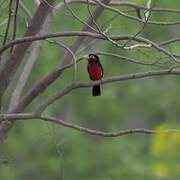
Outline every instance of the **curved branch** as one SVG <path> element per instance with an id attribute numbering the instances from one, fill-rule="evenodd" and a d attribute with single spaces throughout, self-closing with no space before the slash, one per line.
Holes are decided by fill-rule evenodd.
<path id="1" fill-rule="evenodd" d="M 125 135 L 138 133 L 147 134 L 152 134 L 156 132 L 154 130 L 144 129 L 131 129 L 123 130 L 115 132 L 105 132 L 92 129 L 86 128 L 81 126 L 66 122 L 57 118 L 52 117 L 40 116 L 39 119 L 55 123 L 63 126 L 66 127 L 79 131 L 93 135 L 104 137 L 117 137 Z"/>
<path id="2" fill-rule="evenodd" d="M 118 9 L 111 7 L 107 5 L 106 5 L 100 1 L 98 0 L 92 0 L 95 2 L 100 5 L 106 9 L 119 14 L 129 19 L 134 20 L 136 21 L 144 24 L 145 22 L 145 21 L 134 16 L 129 15 L 123 12 Z M 176 25 L 180 24 L 180 21 L 172 22 L 164 22 L 152 21 L 148 21 L 147 25 L 148 24 L 157 25 L 165 26 Z"/>
<path id="3" fill-rule="evenodd" d="M 124 1 L 113 1 L 108 4 L 111 6 L 125 6 L 136 9 L 149 10 L 148 8 L 142 5 L 137 4 L 132 2 Z M 162 8 L 152 8 L 152 11 L 159 12 L 163 12 L 176 13 L 180 13 L 180 10 L 178 9 Z M 68 0 L 67 3 L 70 4 L 75 4 L 79 3 L 83 4 L 87 4 L 87 0 Z M 91 5 L 95 5 L 99 3 L 93 2 L 93 0 L 89 0 L 89 4 Z"/>
<path id="4" fill-rule="evenodd" d="M 103 40 L 107 40 L 107 38 L 99 34 L 93 33 L 86 31 L 83 32 L 79 31 L 73 31 L 71 32 L 60 32 L 43 35 L 36 36 L 32 36 L 20 38 L 13 41 L 5 45 L 0 48 L 0 54 L 1 54 L 7 49 L 16 44 L 18 44 L 30 42 L 34 41 L 41 40 L 58 37 L 66 37 L 81 36 L 95 38 Z M 150 40 L 143 37 L 138 36 L 126 35 L 109 35 L 108 37 L 111 39 L 116 41 L 121 40 L 127 40 L 131 39 L 139 42 L 143 42 L 149 44 L 150 44 L 156 49 L 171 57 L 175 61 L 177 61 L 170 52 L 169 52 L 165 49 L 161 47 L 157 44 Z"/>
<path id="5" fill-rule="evenodd" d="M 142 128 L 140 129 L 131 129 L 123 130 L 115 132 L 108 132 L 100 131 L 83 127 L 78 125 L 67 122 L 54 117 L 40 116 L 33 113 L 20 113 L 18 114 L 6 114 L 0 115 L 0 120 L 3 121 L 15 121 L 20 120 L 24 121 L 33 119 L 37 119 L 41 120 L 55 123 L 64 127 L 70 128 L 75 130 L 78 131 L 90 134 L 90 135 L 94 135 L 104 137 L 117 137 L 130 134 L 135 134 L 139 133 L 144 134 L 151 134 L 156 133 L 156 131 Z"/>
<path id="6" fill-rule="evenodd" d="M 136 79 L 140 79 L 148 77 L 158 76 L 169 75 L 180 75 L 180 70 L 173 70 L 165 69 L 167 70 L 154 71 L 150 71 L 146 72 L 136 73 L 124 75 L 122 75 L 110 77 L 106 79 L 98 81 L 80 82 L 72 83 L 69 85 L 68 85 L 61 91 L 55 95 L 51 97 L 37 108 L 36 113 L 40 114 L 41 113 L 50 105 L 59 99 L 73 91 L 73 90 L 81 88 L 85 88 L 93 86 L 100 84 L 105 84 L 118 81 L 123 81 Z"/>

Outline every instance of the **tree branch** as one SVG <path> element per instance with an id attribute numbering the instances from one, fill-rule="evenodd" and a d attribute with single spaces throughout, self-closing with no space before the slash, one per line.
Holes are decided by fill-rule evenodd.
<path id="1" fill-rule="evenodd" d="M 13 0 L 10 0 L 9 5 L 9 12 L 7 24 L 4 38 L 2 45 L 5 45 L 7 40 L 9 30 L 10 26 L 11 19 L 12 13 L 12 6 Z M 1 57 L 0 59 L 1 61 Z M 0 56 L 1 56 L 1 55 L 0 54 Z"/>
<path id="2" fill-rule="evenodd" d="M 43 41 L 39 41 L 37 42 L 36 42 L 35 46 L 31 52 L 31 53 L 28 59 L 20 76 L 15 89 L 12 95 L 10 102 L 9 111 L 11 111 L 18 103 L 22 93 L 27 81 L 33 67 L 41 51 L 42 47 Z M 54 11 L 48 15 L 45 21 L 39 34 L 39 35 L 43 35 L 48 33 L 48 30 L 51 22 L 55 13 L 55 11 Z"/>
<path id="3" fill-rule="evenodd" d="M 24 121 L 33 119 L 37 119 L 41 120 L 55 123 L 64 127 L 70 128 L 75 130 L 78 131 L 90 134 L 90 135 L 94 135 L 102 137 L 117 137 L 130 134 L 151 134 L 156 133 L 156 131 L 142 128 L 143 129 L 131 129 L 123 130 L 115 132 L 108 132 L 100 131 L 83 127 L 78 125 L 74 124 L 61 120 L 57 118 L 52 117 L 40 116 L 33 113 L 26 113 L 22 114 L 21 113 L 17 114 L 4 114 L 0 115 L 0 119 L 2 122 L 6 122 L 8 121 L 10 122 L 20 120 Z"/>
<path id="4" fill-rule="evenodd" d="M 129 15 L 123 12 L 118 9 L 111 7 L 98 0 L 92 0 L 95 2 L 100 5 L 106 9 L 119 14 L 129 19 L 139 22 L 144 24 L 145 22 L 145 21 L 134 16 Z M 169 26 L 176 25 L 180 24 L 180 21 L 172 22 L 164 22 L 152 21 L 148 21 L 147 24 L 157 25 L 164 26 Z"/>
<path id="5" fill-rule="evenodd" d="M 84 39 L 86 37 L 95 38 L 108 41 L 107 38 L 100 34 L 90 32 L 86 31 L 80 32 L 82 31 L 73 31 L 71 32 L 60 32 L 43 35 L 35 36 L 31 36 L 17 39 L 5 45 L 0 48 L 0 54 L 4 52 L 7 49 L 16 44 L 18 44 L 30 42 L 34 41 L 41 40 L 58 37 L 69 37 L 78 36 Z M 161 44 L 159 45 L 152 41 L 146 38 L 138 36 L 128 35 L 108 35 L 109 38 L 115 41 L 123 40 L 127 40 L 131 39 L 136 41 L 139 42 L 143 42 L 147 44 L 143 46 L 148 46 L 150 45 L 159 51 L 171 57 L 172 57 L 173 60 L 178 62 L 180 62 L 176 60 L 170 52 L 160 46 L 164 45 L 166 44 Z M 179 55 L 178 57 L 180 57 Z"/>
<path id="6" fill-rule="evenodd" d="M 6 62 L 3 68 L 0 72 L 0 99 L 1 99 L 7 88 L 12 78 L 16 72 L 25 55 L 27 51 L 27 50 L 31 44 L 32 43 L 25 43 L 16 46 L 12 54 L 8 60 Z M 30 25 L 27 30 L 24 36 L 33 36 L 37 34 L 41 29 L 43 24 L 47 17 L 52 11 L 53 9 L 43 1 L 42 1 L 37 10 L 32 20 Z M 8 132 L 11 128 L 13 125 L 13 123 L 1 123 L 0 126 L 0 143 L 2 143 L 6 136 Z M 55 0 L 48 0 L 50 4 L 54 5 L 53 4 Z"/>
<path id="7" fill-rule="evenodd" d="M 9 84 L 11 79 L 14 75 L 18 68 L 22 60 L 25 55 L 27 50 L 31 44 L 31 43 L 27 42 L 29 43 L 24 43 L 22 46 L 21 44 L 16 46 L 12 54 L 5 64 L 3 69 L 0 72 L 0 95 L 1 97 L 4 93 Z M 24 36 L 33 36 L 37 34 L 40 30 L 47 16 L 52 10 L 52 8 L 47 5 L 44 1 L 42 1 L 35 14 L 30 25 L 27 30 Z M 49 0 L 53 3 L 54 0 Z"/>
<path id="8" fill-rule="evenodd" d="M 45 91 L 47 87 L 55 81 L 62 73 L 67 67 L 72 66 L 72 61 L 73 57 L 71 53 L 68 53 L 65 57 L 60 66 L 50 73 L 44 78 L 42 79 L 33 86 L 30 90 L 21 100 L 17 106 L 17 107 L 12 110 L 12 112 L 18 112 L 23 111 L 26 107 L 28 105 L 39 95 L 44 91 Z M 84 39 L 87 36 L 82 36 L 84 37 L 78 37 L 72 46 L 68 47 L 70 48 L 72 53 L 75 53 L 82 43 Z M 97 7 L 93 15 L 95 20 L 97 20 L 97 19 L 103 11 L 103 9 L 100 5 L 99 7 Z M 88 21 L 88 24 L 91 25 L 93 24 L 91 17 Z M 83 29 L 83 31 L 87 31 L 89 29 L 86 25 Z M 89 33 L 91 32 L 85 32 L 87 33 L 81 32 L 78 33 L 84 33 L 84 34 Z M 108 0 L 103 1 L 107 3 L 110 1 Z M 68 33 L 66 34 L 65 32 L 66 36 Z M 76 34 L 75 32 L 74 36 Z"/>
<path id="9" fill-rule="evenodd" d="M 160 76 L 169 75 L 180 75 L 180 70 L 169 70 L 165 69 L 167 70 L 152 71 L 137 73 L 130 74 L 124 75 L 122 75 L 110 77 L 106 79 L 98 81 L 80 82 L 70 83 L 72 84 L 68 85 L 61 91 L 55 95 L 51 97 L 42 104 L 37 108 L 36 113 L 39 114 L 41 113 L 50 105 L 64 96 L 70 93 L 71 92 L 76 89 L 83 88 L 91 87 L 100 84 L 105 84 L 118 81 L 124 81 L 131 80 L 140 79 L 148 77 Z"/>
<path id="10" fill-rule="evenodd" d="M 19 4 L 19 0 L 16 0 L 15 5 L 16 6 L 12 9 L 14 9 L 13 12 L 13 20 L 14 18 L 13 27 L 13 31 L 12 40 L 15 40 L 16 38 L 17 24 L 17 20 L 18 10 Z M 13 49 L 13 47 L 12 45 L 10 52 L 12 53 Z"/>
<path id="11" fill-rule="evenodd" d="M 136 9 L 145 10 L 149 10 L 148 8 L 142 5 L 137 4 L 133 2 L 123 1 L 119 1 L 115 0 L 117 1 L 113 1 L 108 4 L 111 6 L 125 6 Z M 176 13 L 180 13 L 180 10 L 178 9 L 162 8 L 152 8 L 152 11 L 157 12 L 161 12 Z M 87 5 L 87 0 L 67 0 L 66 2 L 69 4 L 83 4 Z M 92 5 L 97 5 L 99 4 L 93 1 L 94 0 L 89 0 L 89 4 Z"/>

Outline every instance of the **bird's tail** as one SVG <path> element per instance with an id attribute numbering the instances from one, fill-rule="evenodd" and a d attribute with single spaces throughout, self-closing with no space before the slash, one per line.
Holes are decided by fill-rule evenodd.
<path id="1" fill-rule="evenodd" d="M 97 86 L 93 86 L 92 91 L 92 95 L 95 96 L 100 96 L 101 94 L 101 92 L 100 85 L 95 85 Z"/>

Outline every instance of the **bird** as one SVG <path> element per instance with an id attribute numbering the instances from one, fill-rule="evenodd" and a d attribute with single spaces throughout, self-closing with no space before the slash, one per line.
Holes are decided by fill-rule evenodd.
<path id="1" fill-rule="evenodd" d="M 89 75 L 89 78 L 93 81 L 101 80 L 103 77 L 104 73 L 102 65 L 101 65 L 99 57 L 95 54 L 89 54 L 88 57 L 87 61 L 88 60 L 87 70 Z M 92 95 L 95 96 L 100 96 L 101 94 L 101 92 L 100 85 L 96 85 L 92 87 Z"/>

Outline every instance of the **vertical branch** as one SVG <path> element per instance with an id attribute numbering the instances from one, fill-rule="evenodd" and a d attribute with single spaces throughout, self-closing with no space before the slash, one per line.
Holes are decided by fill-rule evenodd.
<path id="1" fill-rule="evenodd" d="M 18 104 L 19 100 L 25 86 L 32 69 L 38 57 L 41 50 L 42 45 L 42 41 L 38 41 L 32 51 L 29 57 L 19 78 L 17 84 L 10 101 L 10 105 L 9 108 L 10 110 Z"/>
<path id="2" fill-rule="evenodd" d="M 16 72 L 26 53 L 28 49 L 32 42 L 27 42 L 29 43 L 25 43 L 17 45 L 16 46 L 12 54 L 8 60 L 6 62 L 3 68 L 0 72 L 0 96 L 4 96 L 3 95 L 7 88 L 12 78 Z M 45 20 L 49 13 L 51 13 L 52 9 L 48 4 L 43 1 L 42 1 L 37 10 L 32 20 L 30 25 L 27 30 L 24 36 L 33 36 L 37 34 L 39 32 L 43 25 Z M 54 1 L 55 0 L 49 0 L 53 5 Z"/>
<path id="3" fill-rule="evenodd" d="M 27 81 L 33 67 L 41 51 L 42 47 L 43 41 L 40 41 L 36 42 L 34 47 L 28 59 L 20 76 L 15 89 L 12 95 L 10 102 L 9 111 L 10 111 L 17 105 L 22 94 L 22 93 Z M 53 12 L 49 14 L 45 21 L 41 31 L 40 31 L 39 35 L 42 35 L 47 34 L 50 24 L 53 18 L 54 13 L 55 15 L 55 10 L 53 10 Z"/>
<path id="4" fill-rule="evenodd" d="M 12 2 L 14 1 L 10 0 L 9 5 L 9 12 L 7 24 L 4 38 L 2 45 L 5 45 L 6 43 L 9 31 L 11 19 L 12 13 Z M 2 112 L 2 96 L 0 96 L 0 112 Z M 1 54 L 0 53 L 0 63 L 2 59 Z"/>
<path id="5" fill-rule="evenodd" d="M 28 49 L 32 42 L 28 42 L 30 43 L 24 43 L 16 46 L 13 51 L 10 57 L 6 62 L 4 66 L 0 72 L 0 97 L 1 99 L 11 81 L 12 78 L 16 72 L 26 53 Z M 49 2 L 52 6 L 50 6 L 44 1 L 41 1 L 41 3 L 38 8 L 24 36 L 32 36 L 37 34 L 41 30 L 44 23 L 49 14 L 51 14 L 53 10 L 52 5 L 53 7 L 55 0 L 48 0 L 48 4 Z M 1 122 L 0 125 L 0 143 L 2 143 L 6 136 L 9 131 L 13 125 L 14 123 L 5 122 Z"/>
<path id="6" fill-rule="evenodd" d="M 9 5 L 9 13 L 8 20 L 5 33 L 4 39 L 2 45 L 5 45 L 6 43 L 9 30 L 10 26 L 11 19 L 12 13 L 12 0 L 10 0 Z"/>
<path id="7" fill-rule="evenodd" d="M 13 33 L 12 40 L 15 40 L 16 36 L 16 32 L 17 22 L 17 16 L 19 4 L 19 0 L 16 0 L 15 9 L 15 11 L 13 15 L 14 15 L 14 22 Z M 12 53 L 13 49 L 13 47 L 12 45 L 10 52 Z"/>

